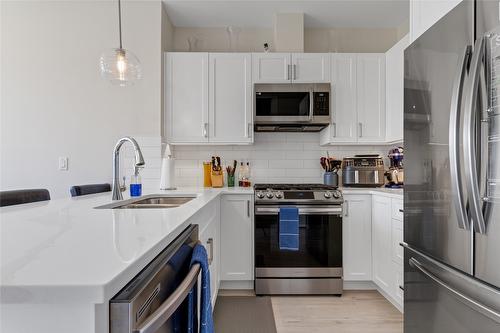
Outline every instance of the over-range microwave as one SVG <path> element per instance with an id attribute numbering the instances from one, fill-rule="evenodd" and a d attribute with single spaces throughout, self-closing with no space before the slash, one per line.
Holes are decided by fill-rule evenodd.
<path id="1" fill-rule="evenodd" d="M 330 106 L 330 84 L 255 84 L 255 130 L 259 132 L 268 131 L 308 131 L 312 132 L 320 130 L 331 123 Z"/>

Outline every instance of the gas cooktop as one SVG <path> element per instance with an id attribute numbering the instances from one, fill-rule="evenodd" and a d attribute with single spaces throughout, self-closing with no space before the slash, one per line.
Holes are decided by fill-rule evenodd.
<path id="1" fill-rule="evenodd" d="M 285 203 L 292 204 L 341 204 L 343 200 L 341 191 L 337 189 L 337 187 L 320 184 L 254 184 L 255 194 L 255 204 L 262 204 Z"/>

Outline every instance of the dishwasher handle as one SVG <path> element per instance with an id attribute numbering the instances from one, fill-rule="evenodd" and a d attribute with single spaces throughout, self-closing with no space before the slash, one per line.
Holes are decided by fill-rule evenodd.
<path id="1" fill-rule="evenodd" d="M 176 290 L 161 304 L 159 308 L 152 313 L 149 317 L 135 329 L 132 331 L 135 333 L 154 333 L 166 322 L 182 303 L 198 280 L 198 277 L 201 270 L 200 264 L 194 264 L 187 275 Z"/>

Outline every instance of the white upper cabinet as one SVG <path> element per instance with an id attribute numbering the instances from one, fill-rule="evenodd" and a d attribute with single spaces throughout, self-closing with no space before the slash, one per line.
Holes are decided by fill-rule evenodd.
<path id="1" fill-rule="evenodd" d="M 330 128 L 331 131 L 324 140 L 332 143 L 349 142 L 355 142 L 357 138 L 357 129 L 356 124 L 357 120 L 356 101 L 356 54 L 351 54 L 347 53 L 343 54 L 333 54 L 331 58 L 332 79 L 331 90 L 331 106 L 332 122 Z"/>
<path id="2" fill-rule="evenodd" d="M 324 53 L 252 53 L 253 65 L 252 64 L 253 72 L 252 78 L 254 83 L 330 83 L 330 54 Z"/>
<path id="3" fill-rule="evenodd" d="M 291 79 L 291 58 L 290 53 L 252 53 L 252 68 L 253 72 L 252 77 L 254 83 L 289 83 Z"/>
<path id="4" fill-rule="evenodd" d="M 251 54 L 247 53 L 210 53 L 209 58 L 209 141 L 213 143 L 226 143 L 230 144 L 241 143 L 251 143 L 253 134 L 253 123 L 251 65 Z"/>
<path id="5" fill-rule="evenodd" d="M 296 83 L 330 83 L 330 53 L 292 53 L 292 81 Z"/>
<path id="6" fill-rule="evenodd" d="M 332 124 L 322 131 L 320 135 L 320 144 L 362 144 L 381 143 L 385 142 L 385 123 L 386 119 L 385 100 L 385 54 L 342 54 L 332 54 L 332 96 L 331 100 L 332 118 Z"/>
<path id="7" fill-rule="evenodd" d="M 410 0 L 410 44 L 415 40 L 435 23 L 438 21 L 463 0 Z"/>
<path id="8" fill-rule="evenodd" d="M 390 143 L 403 142 L 404 91 L 404 50 L 409 44 L 409 38 L 407 34 L 399 42 L 386 52 L 386 141 Z"/>
<path id="9" fill-rule="evenodd" d="M 357 59 L 357 99 L 358 129 L 357 134 L 358 138 L 358 142 L 370 143 L 385 142 L 385 54 L 358 54 Z"/>
<path id="10" fill-rule="evenodd" d="M 165 80 L 165 130 L 168 144 L 248 144 L 253 142 L 253 132 L 252 69 L 251 53 L 213 53 L 187 52 L 166 53 Z"/>
<path id="11" fill-rule="evenodd" d="M 343 223 L 343 249 L 344 281 L 372 281 L 372 236 L 371 195 L 355 195 L 345 194 L 343 208 L 344 212 Z"/>
<path id="12" fill-rule="evenodd" d="M 204 143 L 208 141 L 208 53 L 183 53 L 167 53 L 165 59 L 165 113 L 164 122 L 165 130 L 168 142 L 173 144 L 180 143 Z"/>

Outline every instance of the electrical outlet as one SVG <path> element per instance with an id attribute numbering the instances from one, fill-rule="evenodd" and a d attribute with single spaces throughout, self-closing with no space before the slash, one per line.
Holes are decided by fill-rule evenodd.
<path id="1" fill-rule="evenodd" d="M 62 171 L 67 171 L 68 169 L 68 157 L 59 157 L 59 170 Z"/>

